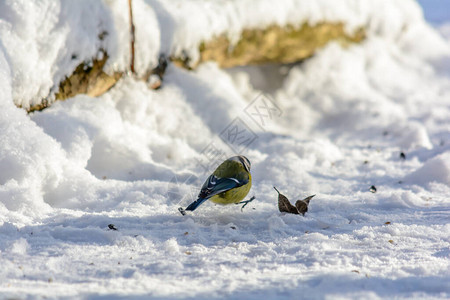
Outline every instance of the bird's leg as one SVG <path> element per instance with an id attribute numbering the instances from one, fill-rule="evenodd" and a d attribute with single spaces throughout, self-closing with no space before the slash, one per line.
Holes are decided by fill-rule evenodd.
<path id="1" fill-rule="evenodd" d="M 181 207 L 178 208 L 178 209 L 180 213 L 184 216 L 186 215 L 186 211 Z"/>
<path id="2" fill-rule="evenodd" d="M 253 201 L 255 198 L 255 196 L 253 196 L 248 200 L 247 200 L 236 203 L 237 205 L 240 204 L 244 204 L 241 208 L 241 212 L 245 206 L 249 203 Z"/>

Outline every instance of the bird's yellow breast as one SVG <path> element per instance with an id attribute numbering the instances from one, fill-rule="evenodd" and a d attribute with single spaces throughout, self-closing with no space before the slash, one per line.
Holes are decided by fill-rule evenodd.
<path id="1" fill-rule="evenodd" d="M 243 200 L 246 196 L 250 190 L 252 185 L 252 180 L 250 172 L 248 175 L 249 177 L 249 182 L 246 184 L 242 186 L 223 192 L 212 197 L 209 200 L 215 203 L 224 205 L 226 204 L 230 204 L 237 203 Z"/>

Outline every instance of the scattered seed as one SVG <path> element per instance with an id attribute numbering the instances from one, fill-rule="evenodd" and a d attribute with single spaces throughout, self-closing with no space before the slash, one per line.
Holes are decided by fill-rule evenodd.
<path id="1" fill-rule="evenodd" d="M 236 227 L 234 226 L 229 227 L 234 230 L 236 230 Z"/>
<path id="2" fill-rule="evenodd" d="M 109 224 L 108 227 L 110 230 L 116 230 L 114 231 L 118 230 L 115 226 L 114 224 Z"/>
<path id="3" fill-rule="evenodd" d="M 386 225 L 390 225 L 392 223 L 388 221 L 384 223 Z"/>
<path id="4" fill-rule="evenodd" d="M 361 273 L 357 270 L 353 270 L 350 272 L 359 273 L 357 274 Z"/>
<path id="5" fill-rule="evenodd" d="M 375 186 L 373 185 L 372 185 L 369 190 L 370 192 L 375 193 L 376 193 L 377 190 Z"/>
<path id="6" fill-rule="evenodd" d="M 191 255 L 193 253 L 189 251 L 185 251 L 186 256 L 187 255 Z"/>
<path id="7" fill-rule="evenodd" d="M 406 156 L 404 152 L 401 152 L 400 155 L 400 159 L 401 159 L 405 160 L 406 158 Z"/>
<path id="8" fill-rule="evenodd" d="M 184 235 L 188 235 L 189 233 L 188 232 L 184 232 Z"/>
<path id="9" fill-rule="evenodd" d="M 394 241 L 392 240 L 387 241 L 392 244 L 394 244 Z"/>
<path id="10" fill-rule="evenodd" d="M 106 31 L 102 31 L 98 36 L 99 40 L 102 41 L 103 41 L 108 34 L 108 32 Z"/>

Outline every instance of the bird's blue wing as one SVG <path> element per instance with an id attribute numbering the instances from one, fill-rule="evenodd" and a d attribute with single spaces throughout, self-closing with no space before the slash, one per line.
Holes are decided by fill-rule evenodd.
<path id="1" fill-rule="evenodd" d="M 200 192 L 198 196 L 200 198 L 205 198 L 207 199 L 213 196 L 226 191 L 243 185 L 249 182 L 246 180 L 239 180 L 235 178 L 219 178 L 214 175 L 210 175 L 203 185 Z"/>
<path id="2" fill-rule="evenodd" d="M 245 180 L 239 180 L 235 178 L 219 178 L 214 175 L 210 175 L 203 185 L 199 194 L 198 199 L 189 205 L 186 209 L 192 211 L 194 210 L 205 201 L 213 196 L 231 189 L 247 184 L 249 179 Z"/>

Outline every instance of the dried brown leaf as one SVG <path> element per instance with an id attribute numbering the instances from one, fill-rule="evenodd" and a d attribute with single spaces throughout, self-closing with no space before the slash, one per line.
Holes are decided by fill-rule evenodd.
<path id="1" fill-rule="evenodd" d="M 295 214 L 299 214 L 297 208 L 290 203 L 287 197 L 282 194 L 274 187 L 278 194 L 278 207 L 280 212 L 285 212 Z"/>
<path id="2" fill-rule="evenodd" d="M 303 215 L 308 211 L 308 207 L 310 200 L 316 195 L 311 195 L 302 200 L 297 200 L 295 204 L 296 207 L 299 213 Z"/>

